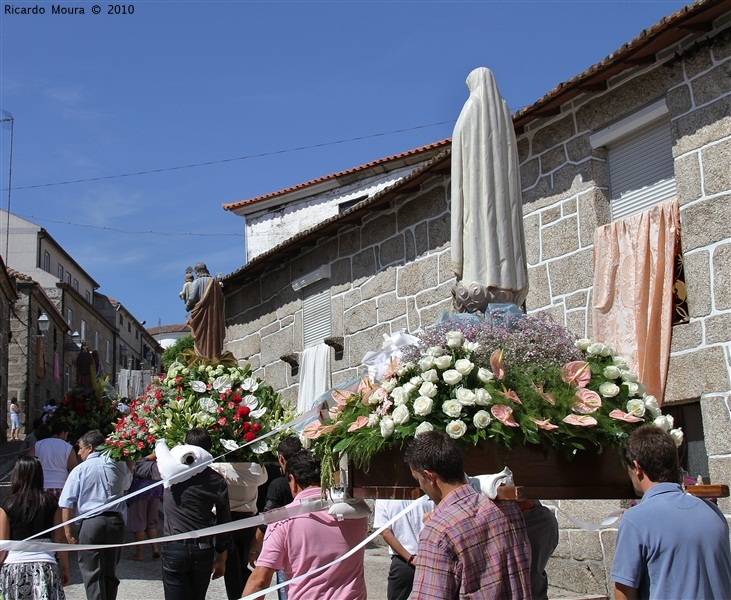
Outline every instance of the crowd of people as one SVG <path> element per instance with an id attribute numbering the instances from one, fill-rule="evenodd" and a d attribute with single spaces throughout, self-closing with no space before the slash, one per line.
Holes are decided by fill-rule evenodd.
<path id="1" fill-rule="evenodd" d="M 368 517 L 358 512 L 348 515 L 317 511 L 290 516 L 264 527 L 227 531 L 200 537 L 198 531 L 289 505 L 293 507 L 321 497 L 319 460 L 294 437 L 285 438 L 278 447 L 279 472 L 249 462 L 242 465 L 212 464 L 162 486 L 166 476 L 160 456 L 152 455 L 132 463 L 115 462 L 99 451 L 105 437 L 96 430 L 82 435 L 75 450 L 68 441 L 68 429 L 57 423 L 18 459 L 11 477 L 11 493 L 0 508 L 0 539 L 111 546 L 77 550 L 79 567 L 88 599 L 109 600 L 116 598 L 120 582 L 116 572 L 127 529 L 137 541 L 157 538 L 157 512 L 161 501 L 165 536 L 179 535 L 180 540 L 150 545 L 153 559 L 160 557 L 165 600 L 204 600 L 211 580 L 224 576 L 229 600 L 262 593 L 277 581 L 280 599 L 360 600 L 367 597 L 363 541 L 368 533 Z M 554 513 L 538 502 L 493 501 L 472 487 L 464 472 L 461 448 L 447 435 L 433 431 L 417 436 L 406 449 L 404 459 L 429 501 L 376 501 L 373 526 L 380 529 L 391 554 L 387 593 L 389 600 L 508 598 L 518 600 L 549 597 L 545 566 L 558 541 L 558 525 Z M 731 598 L 731 554 L 727 521 L 716 505 L 683 492 L 680 484 L 678 454 L 673 440 L 661 429 L 647 424 L 631 433 L 623 453 L 629 477 L 642 501 L 622 515 L 611 573 L 616 598 Z M 0 552 L 0 593 L 4 600 L 65 599 L 63 587 L 69 583 L 69 554 L 28 549 Z M 211 439 L 206 429 L 190 429 L 184 442 L 198 457 L 210 457 Z M 143 559 L 145 546 L 138 545 L 132 558 Z M 131 491 L 145 491 L 127 499 Z"/>

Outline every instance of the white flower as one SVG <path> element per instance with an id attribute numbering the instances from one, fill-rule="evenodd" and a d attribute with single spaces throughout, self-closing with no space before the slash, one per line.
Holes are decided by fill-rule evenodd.
<path id="1" fill-rule="evenodd" d="M 206 384 L 201 381 L 191 381 L 190 384 L 191 389 L 196 392 L 200 393 L 205 392 L 207 388 Z"/>
<path id="2" fill-rule="evenodd" d="M 395 389 L 396 385 L 396 381 L 393 379 L 387 379 L 383 381 L 382 381 L 380 385 L 387 393 L 390 393 Z"/>
<path id="3" fill-rule="evenodd" d="M 672 429 L 668 432 L 674 441 L 677 448 L 683 443 L 684 435 L 683 431 L 679 428 L 675 428 L 677 429 Z"/>
<path id="4" fill-rule="evenodd" d="M 258 389 L 259 385 L 258 381 L 254 378 L 249 377 L 242 382 L 241 386 L 243 390 L 248 391 L 254 392 Z"/>
<path id="5" fill-rule="evenodd" d="M 470 406 L 474 405 L 476 401 L 476 397 L 475 393 L 471 390 L 467 388 L 459 388 L 456 392 L 456 398 L 459 403 L 464 406 Z"/>
<path id="6" fill-rule="evenodd" d="M 463 344 L 463 348 L 468 351 L 470 352 L 474 352 L 478 350 L 480 348 L 480 344 L 476 342 L 465 341 Z"/>
<path id="7" fill-rule="evenodd" d="M 417 437 L 422 434 L 429 431 L 433 431 L 434 427 L 431 423 L 425 421 L 420 424 L 416 429 L 414 434 L 416 438 Z"/>
<path id="8" fill-rule="evenodd" d="M 597 355 L 597 356 L 601 355 L 605 352 L 606 346 L 598 342 L 592 342 L 586 349 L 587 354 L 592 355 Z"/>
<path id="9" fill-rule="evenodd" d="M 220 442 L 223 447 L 228 451 L 233 451 L 238 449 L 239 447 L 237 443 L 235 441 L 226 439 L 221 439 Z"/>
<path id="10" fill-rule="evenodd" d="M 579 349 L 585 352 L 592 343 L 592 340 L 584 338 L 583 338 L 581 339 L 580 339 L 575 342 L 575 346 Z"/>
<path id="11" fill-rule="evenodd" d="M 425 382 L 421 384 L 418 393 L 422 396 L 426 396 L 430 398 L 434 398 L 437 395 L 438 391 L 436 384 L 429 382 Z"/>
<path id="12" fill-rule="evenodd" d="M 473 418 L 473 423 L 476 428 L 480 429 L 484 429 L 489 425 L 492 420 L 492 416 L 486 410 L 481 410 L 476 412 Z"/>
<path id="13" fill-rule="evenodd" d="M 251 447 L 252 452 L 257 455 L 266 453 L 269 449 L 268 444 L 264 441 L 256 441 Z"/>
<path id="14" fill-rule="evenodd" d="M 219 393 L 224 393 L 231 389 L 232 382 L 229 376 L 225 375 L 221 375 L 215 379 L 212 385 L 215 390 L 221 392 Z"/>
<path id="15" fill-rule="evenodd" d="M 267 408 L 268 407 L 264 406 L 256 410 L 251 411 L 250 414 L 250 418 L 255 419 L 259 419 L 267 412 Z"/>
<path id="16" fill-rule="evenodd" d="M 304 436 L 300 434 L 298 437 L 299 437 L 301 443 L 303 448 L 305 449 L 309 449 L 311 447 L 312 441 L 311 439 Z"/>
<path id="17" fill-rule="evenodd" d="M 368 415 L 368 417 L 369 421 L 367 426 L 370 427 L 374 427 L 379 423 L 380 419 L 379 415 L 375 413 L 372 413 Z"/>
<path id="18" fill-rule="evenodd" d="M 627 387 L 629 396 L 637 396 L 641 395 L 640 388 L 640 384 L 634 382 L 626 381 L 622 384 Z"/>
<path id="19" fill-rule="evenodd" d="M 458 401 L 454 400 L 448 400 L 442 404 L 442 411 L 448 416 L 454 418 L 459 417 L 462 409 L 462 405 Z"/>
<path id="20" fill-rule="evenodd" d="M 475 404 L 482 406 L 488 406 L 492 398 L 491 394 L 486 390 L 482 388 L 477 388 L 475 391 Z"/>
<path id="21" fill-rule="evenodd" d="M 463 421 L 459 420 L 454 420 L 449 423 L 446 428 L 446 432 L 451 438 L 455 439 L 459 439 L 465 434 L 467 430 L 467 426 Z"/>
<path id="22" fill-rule="evenodd" d="M 420 396 L 414 401 L 413 405 L 413 409 L 415 414 L 420 416 L 424 416 L 428 415 L 432 412 L 433 408 L 433 401 L 431 398 L 424 396 Z"/>
<path id="23" fill-rule="evenodd" d="M 645 405 L 647 410 L 652 417 L 656 418 L 661 415 L 661 410 L 659 406 L 658 402 L 655 396 L 651 395 L 646 395 L 644 398 Z"/>
<path id="24" fill-rule="evenodd" d="M 452 363 L 452 359 L 451 355 L 442 355 L 434 359 L 434 366 L 442 370 L 446 369 L 450 367 Z"/>
<path id="25" fill-rule="evenodd" d="M 645 405 L 643 400 L 639 399 L 634 399 L 627 402 L 626 408 L 628 413 L 632 414 L 639 417 L 643 417 L 645 413 Z"/>
<path id="26" fill-rule="evenodd" d="M 462 376 L 457 370 L 451 369 L 444 372 L 442 376 L 445 382 L 450 385 L 453 386 L 460 382 L 462 380 Z"/>
<path id="27" fill-rule="evenodd" d="M 391 393 L 390 395 L 393 400 L 395 405 L 400 405 L 404 404 L 408 401 L 409 397 L 409 393 L 402 387 L 396 387 Z"/>
<path id="28" fill-rule="evenodd" d="M 423 384 L 423 379 L 419 376 L 415 376 L 410 379 L 410 383 L 418 387 L 422 382 Z"/>
<path id="29" fill-rule="evenodd" d="M 410 418 L 410 413 L 408 407 L 404 405 L 400 405 L 395 408 L 392 414 L 393 421 L 397 425 L 402 425 L 408 422 Z"/>
<path id="30" fill-rule="evenodd" d="M 439 378 L 437 371 L 434 369 L 430 369 L 422 373 L 422 378 L 425 382 L 429 382 L 436 383 Z"/>
<path id="31" fill-rule="evenodd" d="M 612 359 L 613 364 L 622 370 L 627 370 L 629 369 L 628 365 L 626 361 L 623 357 L 619 356 L 614 356 Z"/>
<path id="32" fill-rule="evenodd" d="M 243 397 L 242 402 L 245 406 L 249 407 L 252 410 L 256 409 L 259 403 L 258 399 L 255 395 L 249 394 Z"/>
<path id="33" fill-rule="evenodd" d="M 368 398 L 368 404 L 371 405 L 377 405 L 383 399 L 379 391 L 374 391 Z"/>
<path id="34" fill-rule="evenodd" d="M 484 383 L 486 383 L 494 379 L 494 374 L 489 370 L 485 368 L 481 367 L 478 370 L 477 375 L 478 379 Z"/>
<path id="35" fill-rule="evenodd" d="M 475 365 L 467 359 L 458 359 L 455 363 L 454 368 L 463 376 L 467 376 L 473 370 Z"/>
<path id="36" fill-rule="evenodd" d="M 638 375 L 628 370 L 621 370 L 620 375 L 624 382 L 631 382 L 635 383 L 639 381 Z"/>
<path id="37" fill-rule="evenodd" d="M 453 348 L 459 348 L 462 344 L 464 337 L 462 333 L 457 331 L 451 331 L 446 333 L 446 343 L 448 347 Z"/>
<path id="38" fill-rule="evenodd" d="M 666 414 L 667 415 L 662 415 L 654 419 L 653 424 L 667 432 L 668 432 L 673 428 L 674 424 L 674 419 L 672 415 Z"/>
<path id="39" fill-rule="evenodd" d="M 610 398 L 615 396 L 619 394 L 620 390 L 619 386 L 610 381 L 602 383 L 599 387 L 599 392 L 602 396 L 606 398 Z"/>
<path id="40" fill-rule="evenodd" d="M 637 382 L 637 390 L 636 395 L 642 397 L 644 397 L 647 391 L 645 385 L 641 382 Z"/>
<path id="41" fill-rule="evenodd" d="M 621 374 L 620 368 L 614 365 L 609 365 L 604 369 L 603 374 L 606 379 L 611 380 L 615 380 L 619 378 Z"/>
<path id="42" fill-rule="evenodd" d="M 407 394 L 410 395 L 418 389 L 417 386 L 416 386 L 409 382 L 407 382 L 403 385 L 403 389 L 406 390 Z"/>
<path id="43" fill-rule="evenodd" d="M 432 368 L 434 364 L 434 357 L 427 355 L 419 359 L 418 364 L 421 371 L 426 371 Z"/>
<path id="44" fill-rule="evenodd" d="M 383 438 L 387 438 L 393 434 L 395 427 L 393 419 L 389 417 L 384 417 L 380 423 L 380 431 Z"/>
<path id="45" fill-rule="evenodd" d="M 198 400 L 201 409 L 210 413 L 215 413 L 218 407 L 218 403 L 214 400 L 207 397 L 205 397 Z"/>
<path id="46" fill-rule="evenodd" d="M 433 346 L 435 347 L 430 347 L 426 352 L 426 354 L 434 358 L 442 356 L 444 354 L 444 350 L 442 347 L 438 346 Z"/>

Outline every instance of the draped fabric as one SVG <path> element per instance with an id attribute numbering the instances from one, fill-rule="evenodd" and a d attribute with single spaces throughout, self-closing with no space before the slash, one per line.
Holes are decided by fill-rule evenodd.
<path id="1" fill-rule="evenodd" d="M 200 299 L 192 309 L 188 324 L 191 330 L 196 354 L 203 357 L 212 358 L 218 358 L 222 354 L 225 335 L 224 296 L 218 280 L 212 277 L 200 277 L 195 283 L 207 280 L 205 291 Z M 195 296 L 191 294 L 191 299 Z"/>
<path id="2" fill-rule="evenodd" d="M 57 351 L 54 351 L 53 366 L 53 376 L 55 383 L 59 383 L 61 379 L 59 356 Z"/>
<path id="3" fill-rule="evenodd" d="M 311 408 L 314 401 L 332 387 L 331 380 L 330 347 L 322 343 L 305 349 L 301 354 L 300 367 L 300 380 L 297 404 L 297 413 L 302 414 Z"/>
<path id="4" fill-rule="evenodd" d="M 45 349 L 44 340 L 42 336 L 37 336 L 36 339 L 36 374 L 37 378 L 42 379 L 46 378 L 46 364 Z"/>
<path id="5" fill-rule="evenodd" d="M 595 269 L 593 311 L 594 339 L 615 348 L 618 354 L 626 358 L 631 369 L 636 372 L 647 389 L 647 393 L 656 396 L 662 403 L 668 370 L 672 330 L 675 257 L 679 242 L 680 228 L 679 207 L 676 199 L 655 206 L 644 212 L 601 227 L 595 233 L 594 261 Z"/>

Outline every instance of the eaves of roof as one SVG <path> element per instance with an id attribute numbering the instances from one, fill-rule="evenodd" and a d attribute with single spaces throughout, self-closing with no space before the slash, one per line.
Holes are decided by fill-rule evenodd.
<path id="1" fill-rule="evenodd" d="M 264 210 L 272 205 L 279 205 L 283 200 L 290 201 L 346 185 L 369 175 L 369 170 L 374 174 L 385 173 L 396 168 L 419 162 L 439 153 L 443 148 L 451 144 L 451 140 L 447 139 L 399 154 L 387 157 L 347 170 L 325 176 L 284 189 L 254 198 L 221 205 L 225 210 L 235 212 L 240 215 L 244 215 L 254 211 Z"/>
<path id="2" fill-rule="evenodd" d="M 321 239 L 337 234 L 338 230 L 360 221 L 367 214 L 378 209 L 385 209 L 396 198 L 417 188 L 427 180 L 437 175 L 448 173 L 450 169 L 451 145 L 403 178 L 369 198 L 363 200 L 345 211 L 326 220 L 307 230 L 301 232 L 279 245 L 256 257 L 239 269 L 223 277 L 224 287 L 244 279 L 253 278 L 271 266 L 280 264 L 287 259 L 300 253 L 302 248 L 313 246 Z"/>
<path id="3" fill-rule="evenodd" d="M 165 325 L 152 327 L 147 329 L 148 333 L 153 336 L 158 335 L 172 333 L 179 333 L 183 332 L 190 333 L 190 330 L 188 326 L 184 324 L 171 324 Z"/>
<path id="4" fill-rule="evenodd" d="M 67 332 L 71 330 L 63 315 L 59 310 L 54 303 L 48 296 L 41 285 L 31 277 L 26 274 L 22 273 L 11 268 L 6 269 L 10 277 L 15 279 L 18 284 L 23 284 L 35 288 L 40 296 L 45 300 L 47 310 L 54 313 L 56 320 L 65 324 L 67 328 Z"/>
<path id="5" fill-rule="evenodd" d="M 39 227 L 38 233 L 40 237 L 48 238 L 66 258 L 69 261 L 75 265 L 76 267 L 87 279 L 91 281 L 94 289 L 98 289 L 101 285 L 93 279 L 79 264 L 48 232 L 45 228 Z"/>

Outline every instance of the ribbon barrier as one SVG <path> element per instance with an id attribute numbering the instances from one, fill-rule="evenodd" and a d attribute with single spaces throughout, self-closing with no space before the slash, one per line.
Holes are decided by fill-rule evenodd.
<path id="1" fill-rule="evenodd" d="M 554 507 L 558 513 L 559 512 L 570 522 L 583 530 L 596 532 L 611 526 L 618 521 L 627 509 L 619 509 L 610 513 L 601 523 L 597 524 L 587 522 L 576 518 L 572 516 L 565 511 L 561 509 L 555 501 L 544 501 L 545 504 Z"/>

